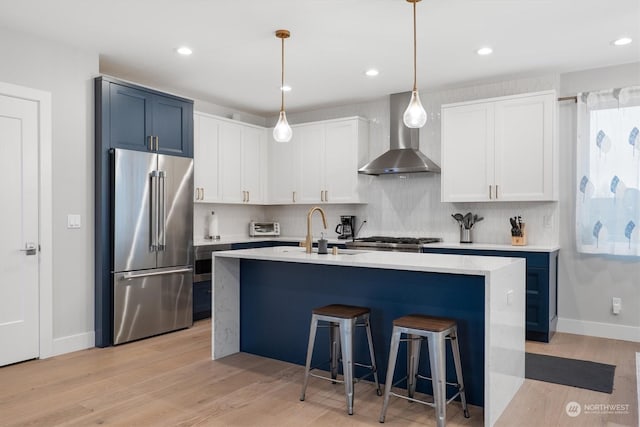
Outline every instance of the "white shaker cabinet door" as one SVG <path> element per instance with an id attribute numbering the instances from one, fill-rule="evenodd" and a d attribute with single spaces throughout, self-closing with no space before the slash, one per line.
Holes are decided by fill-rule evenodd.
<path id="1" fill-rule="evenodd" d="M 351 202 L 356 199 L 357 191 L 358 147 L 358 122 L 354 120 L 327 123 L 325 130 L 325 146 L 324 159 L 325 169 L 324 202 L 337 203 Z"/>
<path id="2" fill-rule="evenodd" d="M 553 95 L 539 95 L 502 101 L 495 103 L 495 181 L 498 200 L 513 201 L 551 200 L 553 196 L 553 134 L 554 106 L 555 100 Z"/>
<path id="3" fill-rule="evenodd" d="M 299 199 L 299 203 L 316 203 L 324 201 L 324 181 L 326 165 L 324 163 L 324 141 L 325 127 L 323 123 L 317 124 L 301 126 L 293 129 L 294 133 L 293 141 L 299 143 L 300 155 L 300 167 L 298 171 Z"/>
<path id="4" fill-rule="evenodd" d="M 442 108 L 442 173 L 441 182 L 443 202 L 454 202 L 487 201 L 493 198 L 494 167 L 493 150 L 493 134 L 494 110 L 492 104 L 482 103 L 478 104 L 464 105 Z"/>
<path id="5" fill-rule="evenodd" d="M 242 183 L 241 188 L 243 192 L 243 200 L 245 203 L 260 204 L 264 201 L 264 167 L 263 163 L 266 158 L 266 139 L 265 130 L 245 126 L 242 130 Z"/>
<path id="6" fill-rule="evenodd" d="M 221 201 L 231 203 L 241 203 L 244 201 L 242 189 L 242 129 L 241 125 L 221 121 L 219 131 L 220 157 L 219 168 L 220 190 L 220 197 Z"/>
<path id="7" fill-rule="evenodd" d="M 294 129 L 294 137 L 288 142 L 276 142 L 269 133 L 268 168 L 268 183 L 269 187 L 268 198 L 269 202 L 275 204 L 288 204 L 297 202 L 298 194 L 298 173 L 300 152 L 296 137 L 298 132 Z"/>
<path id="8" fill-rule="evenodd" d="M 218 139 L 219 121 L 212 117 L 195 113 L 194 118 L 194 172 L 195 202 L 215 202 L 219 200 L 218 181 L 218 155 L 219 143 Z"/>

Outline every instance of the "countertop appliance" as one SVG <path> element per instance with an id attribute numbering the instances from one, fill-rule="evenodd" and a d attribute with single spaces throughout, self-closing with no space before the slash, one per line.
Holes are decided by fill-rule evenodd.
<path id="1" fill-rule="evenodd" d="M 253 237 L 266 236 L 280 236 L 280 227 L 279 222 L 273 221 L 257 222 L 259 221 L 251 221 L 249 224 L 249 236 Z"/>
<path id="2" fill-rule="evenodd" d="M 192 326 L 192 287 L 193 263 L 191 258 L 193 229 L 193 160 L 189 158 L 113 148 L 112 152 L 113 206 L 113 268 L 112 275 L 113 297 L 113 345 L 118 344 Z"/>
<path id="3" fill-rule="evenodd" d="M 340 218 L 340 223 L 336 227 L 335 232 L 339 234 L 338 239 L 350 239 L 354 237 L 355 227 L 355 216 L 349 215 L 341 215 Z"/>
<path id="4" fill-rule="evenodd" d="M 419 238 L 411 237 L 399 237 L 377 236 L 370 236 L 372 237 L 357 238 L 353 241 L 345 243 L 346 247 L 350 249 L 385 251 L 408 252 L 420 252 L 424 244 L 443 242 L 442 238 L 430 237 L 423 237 Z"/>

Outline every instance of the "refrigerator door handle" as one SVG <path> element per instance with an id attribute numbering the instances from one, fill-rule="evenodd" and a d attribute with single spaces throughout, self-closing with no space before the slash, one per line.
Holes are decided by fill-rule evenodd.
<path id="1" fill-rule="evenodd" d="M 166 247 L 166 190 L 165 183 L 166 171 L 160 170 L 162 171 L 158 171 L 159 181 L 159 202 L 158 237 L 158 251 L 164 251 Z"/>
<path id="2" fill-rule="evenodd" d="M 151 180 L 150 197 L 150 214 L 151 218 L 150 225 L 150 246 L 149 250 L 152 252 L 157 252 L 158 248 L 158 226 L 159 228 L 158 219 L 158 171 L 152 171 L 149 175 Z"/>
<path id="3" fill-rule="evenodd" d="M 139 278 L 155 276 L 173 274 L 190 272 L 194 269 L 191 267 L 184 267 L 186 268 L 171 269 L 173 270 L 156 271 L 140 273 L 125 273 L 121 276 L 121 280 L 130 280 Z"/>

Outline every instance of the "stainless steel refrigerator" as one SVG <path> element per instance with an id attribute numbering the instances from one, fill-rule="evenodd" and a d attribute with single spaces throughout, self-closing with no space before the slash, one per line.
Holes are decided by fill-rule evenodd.
<path id="1" fill-rule="evenodd" d="M 189 158 L 120 149 L 115 149 L 113 160 L 113 244 L 113 344 L 118 344 L 192 326 L 192 261 L 191 257 L 193 218 L 192 190 L 193 186 L 193 160 Z"/>

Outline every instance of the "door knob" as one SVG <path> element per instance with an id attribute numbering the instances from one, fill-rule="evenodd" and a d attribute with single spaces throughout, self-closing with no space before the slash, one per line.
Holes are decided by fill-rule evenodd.
<path id="1" fill-rule="evenodd" d="M 31 242 L 27 242 L 24 249 L 22 249 L 20 250 L 26 253 L 24 254 L 28 256 L 35 255 L 36 255 L 37 249 L 35 243 Z"/>

